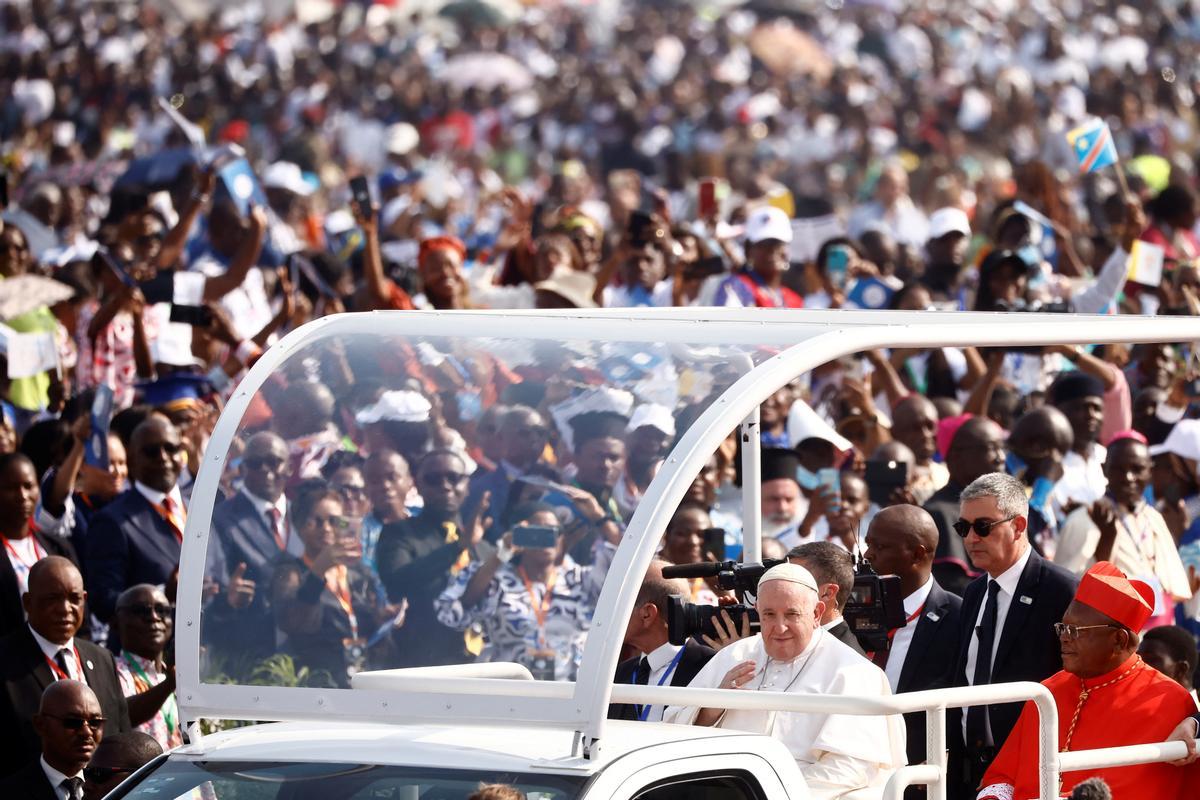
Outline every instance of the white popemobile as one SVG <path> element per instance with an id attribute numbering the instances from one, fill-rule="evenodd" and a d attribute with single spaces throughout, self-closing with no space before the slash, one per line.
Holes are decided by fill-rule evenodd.
<path id="1" fill-rule="evenodd" d="M 615 685 L 612 679 L 637 591 L 669 520 L 695 477 L 730 432 L 742 426 L 745 563 L 760 562 L 758 406 L 781 387 L 825 362 L 873 348 L 1200 341 L 1200 318 L 913 312 L 684 309 L 573 312 L 386 312 L 330 316 L 303 326 L 267 352 L 238 387 L 217 424 L 197 477 L 185 535 L 176 618 L 177 699 L 191 742 L 144 767 L 110 796 L 142 800 L 300 800 L 304 798 L 395 798 L 405 800 L 464 800 L 482 783 L 510 783 L 532 800 L 683 800 L 802 800 L 819 796 L 807 787 L 796 762 L 781 742 L 765 735 L 683 725 L 609 721 L 609 702 L 885 716 L 926 709 L 929 764 L 899 767 L 883 785 L 839 795 L 854 798 L 901 798 L 906 785 L 927 784 L 932 800 L 945 800 L 946 708 L 1033 699 L 1042 715 L 1041 800 L 1057 797 L 1059 770 L 1172 760 L 1185 754 L 1182 742 L 1056 754 L 1058 715 L 1047 689 L 1031 683 L 864 697 Z M 204 586 L 215 561 L 209 527 L 217 492 L 233 468 L 244 430 L 262 424 L 260 392 L 268 396 L 276 414 L 287 413 L 285 384 L 326 370 L 355 376 L 338 396 L 350 405 L 355 382 L 378 377 L 383 385 L 413 378 L 411 364 L 450 376 L 467 360 L 520 373 L 526 381 L 562 381 L 565 364 L 585 361 L 613 391 L 672 408 L 690 405 L 697 411 L 679 424 L 681 434 L 633 515 L 608 569 L 574 681 L 537 681 L 521 663 L 483 663 L 358 672 L 340 688 L 233 683 L 211 660 L 208 643 L 227 632 L 205 623 Z M 273 722 L 201 735 L 200 720 Z"/>

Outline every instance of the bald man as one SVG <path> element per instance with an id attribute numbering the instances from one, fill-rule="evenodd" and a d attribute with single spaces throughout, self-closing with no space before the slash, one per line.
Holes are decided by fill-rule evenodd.
<path id="1" fill-rule="evenodd" d="M 41 694 L 38 710 L 31 721 L 41 740 L 41 756 L 32 760 L 21 770 L 0 782 L 0 797 L 27 800 L 82 800 L 84 778 L 82 774 L 103 736 L 104 720 L 98 698 L 86 684 L 72 680 L 63 680 L 52 684 Z"/>
<path id="2" fill-rule="evenodd" d="M 961 598 L 943 589 L 932 576 L 932 567 L 938 541 L 937 527 L 929 513 L 915 505 L 896 505 L 881 510 L 873 520 L 866 535 L 866 558 L 879 575 L 896 575 L 901 578 L 906 624 L 892 635 L 891 650 L 874 655 L 873 661 L 883 668 L 895 693 L 911 692 L 950 686 L 961 640 Z M 908 764 L 919 764 L 925 760 L 925 714 L 906 714 Z"/>
<path id="3" fill-rule="evenodd" d="M 88 766 L 84 770 L 83 800 L 100 800 L 134 772 L 163 753 L 163 749 L 153 737 L 141 731 L 131 731 L 104 738 L 97 747 Z"/>
<path id="4" fill-rule="evenodd" d="M 1030 501 L 1029 536 L 1032 543 L 1044 551 L 1043 544 L 1057 538 L 1058 526 L 1052 500 L 1054 485 L 1063 475 L 1063 459 L 1073 446 L 1073 431 L 1070 422 L 1062 412 L 1053 406 L 1042 406 L 1023 415 L 1014 425 L 1007 443 L 1011 453 L 1010 472 L 1030 489 Z"/>
<path id="5" fill-rule="evenodd" d="M 30 570 L 28 590 L 23 597 L 23 605 L 28 618 L 27 624 L 0 640 L 0 753 L 0 776 L 9 775 L 36 757 L 41 747 L 34 720 L 39 699 L 45 689 L 60 680 L 81 680 L 89 686 L 98 698 L 105 720 L 105 732 L 114 733 L 130 729 L 128 710 L 121 690 L 112 655 L 106 650 L 76 636 L 83 618 L 87 596 L 78 569 L 66 558 L 51 556 L 36 563 Z"/>
<path id="6" fill-rule="evenodd" d="M 138 583 L 166 584 L 178 566 L 186 514 L 177 481 L 186 464 L 187 457 L 178 429 L 165 417 L 154 413 L 134 429 L 128 454 L 131 486 L 95 516 L 89 527 L 87 546 L 88 585 L 93 613 L 106 623 L 111 620 L 118 596 L 127 588 Z"/>
<path id="7" fill-rule="evenodd" d="M 938 418 L 936 407 L 928 398 L 918 394 L 910 394 L 896 404 L 893 413 L 892 434 L 895 440 L 908 448 L 913 454 L 913 469 L 910 478 L 911 491 L 919 503 L 924 503 L 949 482 L 949 473 L 946 466 L 933 460 L 937 450 L 936 438 Z"/>

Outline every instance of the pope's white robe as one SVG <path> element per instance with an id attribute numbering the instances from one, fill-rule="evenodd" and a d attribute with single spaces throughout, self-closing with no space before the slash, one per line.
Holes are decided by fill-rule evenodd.
<path id="1" fill-rule="evenodd" d="M 865 787 L 882 789 L 893 771 L 906 763 L 904 752 L 905 735 L 902 717 L 835 715 L 814 713 L 728 710 L 716 725 L 720 727 L 770 735 L 782 741 L 795 758 L 815 800 L 831 800 Z M 742 690 L 839 695 L 891 696 L 890 684 L 881 669 L 823 630 L 817 629 L 805 651 L 790 663 L 769 662 L 760 634 L 737 642 L 720 650 L 688 685 L 693 688 L 718 688 L 728 671 L 741 662 L 753 659 L 758 671 Z M 663 721 L 681 724 L 693 724 L 700 708 L 673 706 L 666 708 Z"/>

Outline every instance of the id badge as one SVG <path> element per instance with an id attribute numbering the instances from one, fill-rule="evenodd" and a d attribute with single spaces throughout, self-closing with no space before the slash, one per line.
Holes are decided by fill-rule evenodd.
<path id="1" fill-rule="evenodd" d="M 555 654 L 554 650 L 536 649 L 529 649 L 526 654 L 526 664 L 535 680 L 553 681 L 555 677 Z"/>

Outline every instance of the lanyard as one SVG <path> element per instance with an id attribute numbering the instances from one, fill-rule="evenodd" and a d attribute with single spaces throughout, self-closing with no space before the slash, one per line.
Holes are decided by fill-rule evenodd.
<path id="1" fill-rule="evenodd" d="M 36 563 L 46 557 L 46 553 L 43 548 L 39 545 L 36 539 L 31 536 L 34 554 L 34 558 L 33 562 L 26 562 L 7 537 L 0 533 L 0 539 L 12 559 L 18 564 L 27 571 Z"/>
<path id="2" fill-rule="evenodd" d="M 919 608 L 906 618 L 904 626 L 900 627 L 906 627 L 920 616 L 926 604 L 924 602 Z M 888 640 L 892 641 L 900 628 L 898 627 L 888 631 L 887 636 Z"/>
<path id="3" fill-rule="evenodd" d="M 43 656 L 49 666 L 56 677 L 56 680 L 72 680 L 71 676 L 67 673 L 52 659 L 43 652 Z M 74 652 L 75 662 L 81 681 L 83 678 L 82 662 L 77 648 L 73 643 L 72 648 Z"/>
<path id="4" fill-rule="evenodd" d="M 173 694 L 163 705 L 161 710 L 169 738 L 176 728 L 176 704 Z M 147 687 L 141 691 L 145 691 L 156 685 L 149 677 L 139 663 L 127 652 L 123 652 L 122 656 L 130 668 L 135 674 Z"/>
<path id="5" fill-rule="evenodd" d="M 544 643 L 545 623 L 548 612 L 553 599 L 552 593 L 557 577 L 557 571 L 552 572 L 546 584 L 540 605 L 535 596 L 533 585 L 522 566 L 518 571 L 524 583 L 529 600 L 531 608 L 535 616 L 538 628 L 539 639 Z"/>
<path id="6" fill-rule="evenodd" d="M 348 583 L 346 565 L 338 565 L 329 571 L 334 572 L 334 577 L 331 581 L 328 572 L 323 577 L 326 588 L 332 593 L 347 616 L 351 630 L 351 639 L 357 639 L 358 630 L 357 619 L 353 609 L 351 594 Z M 303 561 L 311 569 L 313 560 L 305 554 Z"/>
<path id="7" fill-rule="evenodd" d="M 661 676 L 656 685 L 660 687 L 666 683 L 681 660 L 685 648 L 681 647 L 667 667 L 663 675 Z M 646 721 L 650 712 L 651 706 L 648 704 L 644 706 L 636 705 L 639 721 Z"/>

